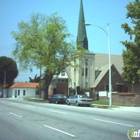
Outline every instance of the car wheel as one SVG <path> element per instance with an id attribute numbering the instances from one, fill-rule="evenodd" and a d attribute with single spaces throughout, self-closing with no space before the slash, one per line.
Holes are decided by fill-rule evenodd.
<path id="1" fill-rule="evenodd" d="M 70 103 L 71 102 L 67 101 L 67 105 L 70 105 Z"/>
<path id="2" fill-rule="evenodd" d="M 79 104 L 77 100 L 76 102 L 76 106 L 79 106 Z"/>

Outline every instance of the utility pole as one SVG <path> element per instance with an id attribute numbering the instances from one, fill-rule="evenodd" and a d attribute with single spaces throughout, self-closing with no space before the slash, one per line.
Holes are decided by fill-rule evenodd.
<path id="1" fill-rule="evenodd" d="M 3 97 L 5 95 L 5 91 L 6 81 L 6 69 L 4 72 L 4 93 Z"/>
<path id="2" fill-rule="evenodd" d="M 112 81 L 111 76 L 111 52 L 110 41 L 110 37 L 109 24 L 107 24 L 107 28 L 108 26 L 107 31 L 101 27 L 100 26 L 89 23 L 85 23 L 85 26 L 89 26 L 92 25 L 97 27 L 104 31 L 107 35 L 108 41 L 108 53 L 109 59 L 108 57 L 109 61 L 108 64 L 109 62 L 109 105 L 112 106 L 112 83 L 111 79 Z"/>

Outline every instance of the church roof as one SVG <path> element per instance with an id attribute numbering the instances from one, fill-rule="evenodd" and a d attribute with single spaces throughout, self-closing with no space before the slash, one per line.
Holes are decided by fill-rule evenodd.
<path id="1" fill-rule="evenodd" d="M 76 41 L 78 46 L 80 43 L 81 46 L 87 50 L 88 50 L 88 41 L 86 31 L 85 24 L 85 20 L 84 13 L 83 4 L 82 0 L 81 0 L 80 7 L 79 16 L 78 27 L 77 40 Z"/>
<path id="2" fill-rule="evenodd" d="M 109 61 L 108 58 L 109 60 L 108 56 L 109 58 L 108 54 L 96 53 L 95 54 L 95 67 L 98 67 L 106 65 L 110 62 Z M 111 64 L 114 64 L 119 73 L 122 74 L 123 70 L 122 71 L 123 65 L 124 67 L 122 55 L 115 55 L 111 54 Z"/>
<path id="3" fill-rule="evenodd" d="M 95 88 L 99 83 L 108 71 L 109 67 L 109 65 L 105 65 L 100 67 L 101 72 L 100 73 L 94 82 L 91 86 L 91 87 Z"/>

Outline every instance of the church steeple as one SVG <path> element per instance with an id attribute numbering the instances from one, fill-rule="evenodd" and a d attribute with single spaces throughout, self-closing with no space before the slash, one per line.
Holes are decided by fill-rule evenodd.
<path id="1" fill-rule="evenodd" d="M 83 4 L 82 0 L 81 0 L 80 5 L 79 17 L 78 26 L 77 41 L 76 39 L 77 45 L 79 44 L 84 48 L 87 50 L 88 50 L 88 41 L 86 32 L 85 23 L 84 13 Z"/>

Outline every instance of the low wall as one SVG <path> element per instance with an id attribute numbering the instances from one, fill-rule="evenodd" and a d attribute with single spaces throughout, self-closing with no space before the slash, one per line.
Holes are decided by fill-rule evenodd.
<path id="1" fill-rule="evenodd" d="M 127 94 L 123 93 L 125 94 L 112 94 L 112 104 L 127 105 L 129 105 L 140 106 L 140 94 Z"/>
<path id="2" fill-rule="evenodd" d="M 99 100 L 105 101 L 109 101 L 109 98 L 106 96 L 101 96 L 100 95 Z"/>

